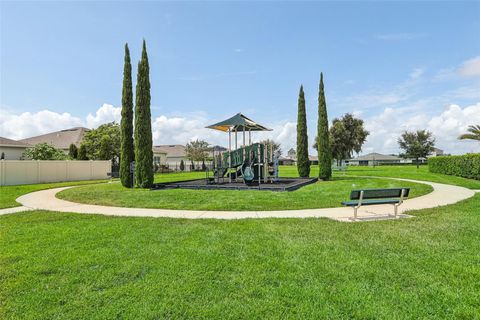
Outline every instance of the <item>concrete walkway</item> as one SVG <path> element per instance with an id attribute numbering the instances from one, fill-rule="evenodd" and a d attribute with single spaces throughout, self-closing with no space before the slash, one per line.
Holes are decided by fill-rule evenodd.
<path id="1" fill-rule="evenodd" d="M 162 217 L 196 219 L 232 219 L 255 218 L 299 218 L 324 217 L 340 221 L 352 221 L 353 209 L 346 207 L 279 211 L 203 211 L 133 208 L 81 204 L 59 199 L 54 196 L 59 192 L 73 187 L 64 187 L 39 191 L 24 195 L 15 200 L 27 208 L 65 212 L 119 216 L 150 217 Z M 391 178 L 395 180 L 427 184 L 432 186 L 434 191 L 426 195 L 405 201 L 399 208 L 399 217 L 412 217 L 403 213 L 409 210 L 413 210 L 436 207 L 455 203 L 473 196 L 476 191 L 461 187 L 424 181 Z M 393 205 L 376 205 L 361 207 L 358 211 L 358 221 L 393 219 Z M 349 197 L 346 193 L 345 200 Z"/>
<path id="2" fill-rule="evenodd" d="M 21 212 L 25 211 L 34 210 L 33 208 L 29 208 L 24 206 L 20 206 L 11 208 L 0 209 L 0 215 L 2 215 L 14 213 Z"/>

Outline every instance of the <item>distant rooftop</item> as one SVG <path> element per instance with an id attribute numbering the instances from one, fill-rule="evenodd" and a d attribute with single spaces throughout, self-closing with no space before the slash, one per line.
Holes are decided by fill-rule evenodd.
<path id="1" fill-rule="evenodd" d="M 358 158 L 348 159 L 350 161 L 388 161 L 388 160 L 392 161 L 401 160 L 399 157 L 391 155 L 386 155 L 378 153 L 369 153 L 369 154 L 357 157 Z"/>
<path id="2" fill-rule="evenodd" d="M 166 153 L 168 157 L 183 157 L 186 155 L 185 146 L 181 145 L 158 145 L 153 147 L 153 150 L 157 152 Z"/>
<path id="3" fill-rule="evenodd" d="M 24 142 L 11 139 L 3 137 L 0 137 L 0 146 L 19 147 L 29 147 L 30 145 Z"/>
<path id="4" fill-rule="evenodd" d="M 90 129 L 82 127 L 73 127 L 75 128 L 66 129 L 42 135 L 32 137 L 20 140 L 18 141 L 33 145 L 41 143 L 47 143 L 52 145 L 60 149 L 68 149 L 71 144 L 75 144 L 78 148 L 83 139 L 86 132 L 90 131 Z"/>

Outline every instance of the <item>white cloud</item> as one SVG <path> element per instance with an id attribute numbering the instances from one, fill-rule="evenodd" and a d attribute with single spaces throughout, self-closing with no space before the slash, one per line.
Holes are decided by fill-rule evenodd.
<path id="1" fill-rule="evenodd" d="M 89 113 L 86 118 L 86 126 L 89 128 L 95 128 L 102 124 L 110 122 L 115 121 L 119 123 L 121 119 L 121 107 L 114 107 L 113 105 L 104 103 L 96 112 L 95 116 Z"/>
<path id="2" fill-rule="evenodd" d="M 456 138 L 466 130 L 469 125 L 480 124 L 480 102 L 464 107 L 454 104 L 450 104 L 443 110 L 432 114 L 417 110 L 426 110 L 418 107 L 423 102 L 419 101 L 415 109 L 409 107 L 401 108 L 386 107 L 380 114 L 365 119 L 365 125 L 370 134 L 363 149 L 363 154 L 374 151 L 384 153 L 399 153 L 397 139 L 402 131 L 409 130 L 426 129 L 432 132 L 437 140 L 437 146 L 449 153 L 480 152 L 479 142 L 460 141 Z M 32 113 L 28 112 L 17 114 L 7 110 L 0 110 L 0 136 L 15 139 L 20 139 L 78 126 L 96 127 L 101 124 L 112 121 L 120 121 L 120 108 L 105 103 L 96 111 L 95 115 L 89 114 L 83 120 L 68 113 L 58 113 L 47 110 Z M 152 119 L 152 131 L 154 144 L 184 144 L 191 140 L 200 139 L 205 140 L 213 145 L 228 146 L 228 134 L 204 127 L 216 121 L 201 113 L 194 113 L 171 117 L 162 115 Z M 269 138 L 281 143 L 284 153 L 296 145 L 296 122 L 287 119 L 282 121 L 267 124 L 273 131 L 252 133 L 252 140 L 257 141 Z M 309 146 L 311 147 L 315 134 L 315 126 L 309 126 Z M 240 133 L 237 140 L 240 145 L 243 138 Z M 310 153 L 315 154 L 314 150 L 310 148 Z"/>
<path id="3" fill-rule="evenodd" d="M 20 139 L 64 129 L 83 125 L 82 120 L 67 113 L 58 113 L 47 110 L 43 110 L 35 113 L 27 112 L 16 114 L 7 110 L 0 109 L 0 136 L 15 139 Z"/>
<path id="4" fill-rule="evenodd" d="M 217 145 L 228 146 L 228 134 L 220 131 L 204 128 L 215 120 L 208 119 L 203 115 L 190 114 L 182 117 L 168 117 L 163 115 L 155 118 L 152 122 L 152 132 L 154 145 L 165 144 L 184 144 L 192 140 L 200 139 L 205 140 L 212 145 Z M 275 123 L 270 126 L 274 131 L 258 132 L 252 132 L 252 141 L 257 141 L 265 139 L 271 139 L 281 143 L 282 149 L 284 153 L 291 148 L 295 148 L 296 140 L 296 122 L 286 121 Z M 237 140 L 240 146 L 243 140 L 243 133 L 238 133 Z M 232 134 L 232 147 L 234 144 L 234 137 Z M 246 140 L 248 143 L 248 135 L 246 135 Z"/>
<path id="5" fill-rule="evenodd" d="M 390 33 L 388 34 L 380 34 L 375 36 L 375 38 L 379 40 L 390 41 L 401 41 L 412 40 L 425 37 L 428 35 L 425 33 Z"/>
<path id="6" fill-rule="evenodd" d="M 218 144 L 225 145 L 226 135 L 214 130 L 205 128 L 210 122 L 202 115 L 190 114 L 182 117 L 169 117 L 162 115 L 153 119 L 152 124 L 152 129 L 153 141 L 155 145 L 162 144 L 184 144 L 189 141 L 198 139 L 207 141 L 212 144 Z"/>
<path id="7" fill-rule="evenodd" d="M 415 80 L 421 77 L 424 73 L 424 69 L 422 68 L 415 68 L 409 75 L 410 79 Z"/>
<path id="8" fill-rule="evenodd" d="M 399 152 L 397 140 L 401 133 L 406 130 L 416 130 L 425 129 L 431 131 L 436 139 L 436 146 L 448 153 L 457 154 L 468 152 L 480 152 L 480 146 L 478 142 L 460 141 L 457 139 L 460 134 L 466 131 L 469 125 L 480 123 L 480 102 L 463 108 L 455 104 L 448 105 L 441 113 L 432 116 L 425 113 L 416 113 L 409 116 L 405 109 L 401 109 L 385 108 L 382 113 L 366 120 L 365 125 L 370 134 L 363 149 L 363 153 L 373 152 L 390 153 L 395 153 Z"/>
<path id="9" fill-rule="evenodd" d="M 461 76 L 468 77 L 480 76 L 480 56 L 478 56 L 461 63 L 463 64 L 459 67 L 458 72 Z"/>
<path id="10" fill-rule="evenodd" d="M 475 57 L 463 62 L 458 66 L 446 68 L 439 70 L 437 74 L 433 78 L 434 81 L 457 80 L 462 77 L 467 78 L 477 77 L 480 76 L 480 56 Z"/>

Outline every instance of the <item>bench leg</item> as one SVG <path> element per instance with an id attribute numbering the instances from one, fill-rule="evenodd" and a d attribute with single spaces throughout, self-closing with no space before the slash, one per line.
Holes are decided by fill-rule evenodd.
<path id="1" fill-rule="evenodd" d="M 394 204 L 394 214 L 395 218 L 397 218 L 398 210 L 398 204 Z"/>
<path id="2" fill-rule="evenodd" d="M 358 219 L 357 218 L 357 213 L 358 207 L 356 206 L 352 207 L 354 208 L 354 220 Z"/>

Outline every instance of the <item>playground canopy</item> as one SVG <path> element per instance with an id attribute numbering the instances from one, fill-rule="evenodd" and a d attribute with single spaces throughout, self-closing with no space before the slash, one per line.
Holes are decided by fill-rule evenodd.
<path id="1" fill-rule="evenodd" d="M 259 124 L 240 113 L 238 113 L 232 117 L 223 121 L 217 123 L 206 127 L 207 128 L 213 129 L 225 132 L 239 132 L 262 131 L 271 131 L 273 130 Z"/>

